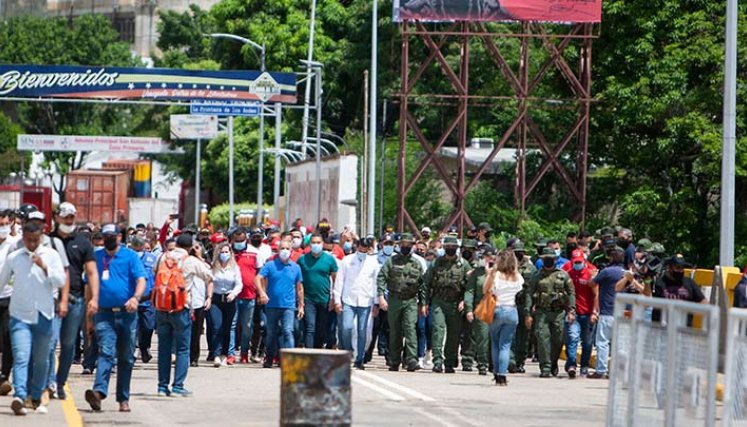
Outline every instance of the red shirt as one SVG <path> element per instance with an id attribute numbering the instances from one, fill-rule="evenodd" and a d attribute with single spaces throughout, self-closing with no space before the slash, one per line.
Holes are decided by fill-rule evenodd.
<path id="1" fill-rule="evenodd" d="M 297 248 L 299 249 L 292 250 L 290 258 L 292 261 L 297 262 L 300 257 L 304 255 L 304 249 L 302 248 Z"/>
<path id="2" fill-rule="evenodd" d="M 591 286 L 592 282 L 593 265 L 586 261 L 583 269 L 579 271 L 573 270 L 573 264 L 569 261 L 563 266 L 563 270 L 567 272 L 574 284 L 575 289 L 576 311 L 576 315 L 589 315 L 592 313 L 594 306 L 594 297 Z"/>
<path id="3" fill-rule="evenodd" d="M 345 257 L 345 255 L 344 251 L 341 246 L 335 244 L 332 249 L 332 254 L 336 259 L 341 260 Z M 310 253 L 311 249 L 308 245 L 303 251 L 304 254 L 309 253 Z"/>
<path id="4" fill-rule="evenodd" d="M 255 252 L 243 251 L 236 254 L 236 261 L 241 273 L 243 285 L 242 291 L 238 294 L 238 299 L 248 300 L 252 300 L 256 298 L 255 278 L 258 272 L 257 265 L 257 255 Z"/>

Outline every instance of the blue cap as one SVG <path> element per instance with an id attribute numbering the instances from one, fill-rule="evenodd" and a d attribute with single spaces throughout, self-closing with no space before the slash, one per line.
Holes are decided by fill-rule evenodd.
<path id="1" fill-rule="evenodd" d="M 120 233 L 118 226 L 116 224 L 110 223 L 111 224 L 106 224 L 103 226 L 101 231 L 102 235 L 116 235 Z"/>

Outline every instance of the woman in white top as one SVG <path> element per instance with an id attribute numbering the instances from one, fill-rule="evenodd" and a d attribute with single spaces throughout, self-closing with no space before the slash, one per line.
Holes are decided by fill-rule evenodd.
<path id="1" fill-rule="evenodd" d="M 503 386 L 507 385 L 506 375 L 509 363 L 511 346 L 518 322 L 518 314 L 515 299 L 516 295 L 522 288 L 524 281 L 518 270 L 518 263 L 512 250 L 505 249 L 498 253 L 494 267 L 490 269 L 483 290 L 485 294 L 492 293 L 496 298 L 496 306 L 494 314 L 494 319 L 490 326 L 494 379 L 497 385 Z"/>
<path id="2" fill-rule="evenodd" d="M 210 336 L 213 344 L 214 362 L 215 367 L 233 364 L 233 360 L 227 357 L 229 349 L 232 322 L 236 312 L 236 298 L 243 288 L 242 276 L 238 266 L 235 261 L 231 247 L 226 243 L 222 243 L 215 250 L 213 264 L 214 287 L 212 299 L 212 306 L 209 311 L 211 331 Z"/>

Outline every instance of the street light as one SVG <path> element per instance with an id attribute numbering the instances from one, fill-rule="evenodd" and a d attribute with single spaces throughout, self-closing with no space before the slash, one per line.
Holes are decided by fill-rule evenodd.
<path id="1" fill-rule="evenodd" d="M 262 100 L 260 104 L 259 156 L 257 200 L 257 217 L 258 224 L 263 217 L 263 191 L 264 181 L 263 177 L 264 167 L 264 101 Z M 234 152 L 233 129 L 233 116 L 228 116 L 229 140 L 229 208 L 230 224 L 233 225 L 234 221 Z M 210 33 L 203 36 L 217 39 L 221 38 L 228 39 L 249 45 L 260 52 L 260 70 L 263 74 L 266 70 L 265 63 L 266 51 L 264 43 L 261 45 L 247 38 L 233 34 L 221 33 Z"/>

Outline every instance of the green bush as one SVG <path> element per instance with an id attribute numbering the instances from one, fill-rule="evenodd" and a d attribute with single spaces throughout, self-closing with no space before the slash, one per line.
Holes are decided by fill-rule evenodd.
<path id="1" fill-rule="evenodd" d="M 229 215 L 230 207 L 228 203 L 223 203 L 212 208 L 209 213 L 209 219 L 214 228 L 218 228 L 222 227 L 227 228 L 229 224 Z M 234 215 L 238 215 L 241 210 L 250 210 L 253 212 L 256 208 L 256 203 L 234 203 Z M 264 209 L 265 213 L 271 210 L 273 206 L 264 205 Z"/>

